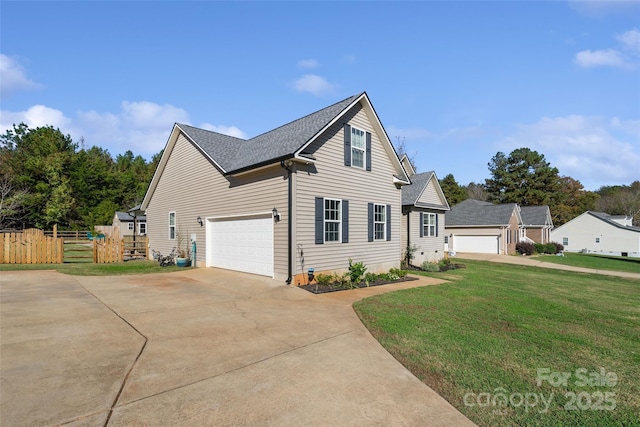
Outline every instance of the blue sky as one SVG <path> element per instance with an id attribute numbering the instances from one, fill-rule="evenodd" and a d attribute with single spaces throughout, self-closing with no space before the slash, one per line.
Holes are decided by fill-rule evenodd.
<path id="1" fill-rule="evenodd" d="M 481 182 L 490 176 L 486 165 L 498 150 L 507 153 L 520 146 L 539 151 L 563 174 L 579 180 L 592 191 L 603 185 L 629 184 L 640 176 L 640 1 L 615 2 L 553 1 L 541 2 L 230 2 L 0 2 L 0 79 L 1 99 L 0 132 L 22 121 L 32 126 L 53 125 L 87 146 L 99 145 L 115 156 L 129 149 L 148 158 L 163 148 L 175 121 L 243 137 L 251 137 L 366 90 L 393 144 L 403 139 L 420 172 L 434 169 L 440 178 L 451 172 L 460 183 Z"/>

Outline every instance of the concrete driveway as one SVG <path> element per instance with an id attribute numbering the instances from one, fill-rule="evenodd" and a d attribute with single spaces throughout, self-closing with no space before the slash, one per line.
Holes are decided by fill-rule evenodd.
<path id="1" fill-rule="evenodd" d="M 83 426 L 128 425 L 378 425 L 463 426 L 474 424 L 399 364 L 369 334 L 350 307 L 353 301 L 368 295 L 403 288 L 438 283 L 433 279 L 320 296 L 264 278 L 214 269 L 197 269 L 174 273 L 135 276 L 73 277 L 50 271 L 0 272 L 0 425 L 60 425 Z"/>

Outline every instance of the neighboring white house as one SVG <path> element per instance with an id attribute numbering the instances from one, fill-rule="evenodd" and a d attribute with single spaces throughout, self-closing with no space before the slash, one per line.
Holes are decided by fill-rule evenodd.
<path id="1" fill-rule="evenodd" d="M 588 211 L 551 231 L 551 240 L 562 243 L 566 252 L 587 252 L 621 256 L 640 257 L 640 227 L 631 226 L 631 218 L 624 216 L 612 216 L 605 213 Z"/>

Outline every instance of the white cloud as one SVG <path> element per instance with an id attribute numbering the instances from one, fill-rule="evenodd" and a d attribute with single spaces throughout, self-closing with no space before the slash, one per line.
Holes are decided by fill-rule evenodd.
<path id="1" fill-rule="evenodd" d="M 97 146 L 107 149 L 113 154 L 118 154 L 127 150 L 148 157 L 163 149 L 169 136 L 172 125 L 176 122 L 190 124 L 189 114 L 183 109 L 167 104 L 162 105 L 147 101 L 135 102 L 123 101 L 120 106 L 120 110 L 116 112 L 79 111 L 74 118 L 69 118 L 61 111 L 42 105 L 36 105 L 25 111 L 19 112 L 1 111 L 0 116 L 0 133 L 23 121 L 31 128 L 48 125 L 58 128 L 65 134 L 70 134 L 76 143 L 83 137 L 87 146 Z M 206 123 L 198 127 L 246 139 L 246 134 L 235 126 L 213 125 Z"/>
<path id="2" fill-rule="evenodd" d="M 298 61 L 297 65 L 300 67 L 305 68 L 315 68 L 319 66 L 319 62 L 315 59 L 306 59 Z"/>
<path id="3" fill-rule="evenodd" d="M 0 92 L 3 96 L 19 90 L 27 90 L 39 88 L 41 86 L 34 82 L 27 77 L 24 68 L 15 60 L 3 54 L 0 54 Z"/>
<path id="4" fill-rule="evenodd" d="M 500 148 L 507 153 L 516 148 L 527 147 L 544 155 L 551 165 L 557 167 L 562 175 L 567 175 L 579 180 L 589 189 L 595 189 L 601 185 L 626 184 L 638 179 L 638 172 L 640 165 L 640 132 L 633 127 L 638 125 L 637 121 L 624 121 L 617 118 L 607 119 L 597 116 L 570 115 L 570 116 L 550 118 L 546 117 L 534 123 L 516 125 L 513 133 L 499 142 Z"/>
<path id="5" fill-rule="evenodd" d="M 609 66 L 623 68 L 627 68 L 631 66 L 625 59 L 619 51 L 612 49 L 606 49 L 604 50 L 598 50 L 594 51 L 588 50 L 578 52 L 575 57 L 575 62 L 580 66 L 586 68 L 601 66 Z"/>
<path id="6" fill-rule="evenodd" d="M 248 137 L 246 133 L 240 129 L 234 126 L 217 125 L 213 125 L 208 123 L 204 123 L 199 126 L 200 128 L 204 129 L 234 137 L 243 139 L 247 139 Z"/>
<path id="7" fill-rule="evenodd" d="M 622 34 L 617 36 L 617 40 L 621 42 L 625 48 L 634 53 L 640 56 L 640 31 L 634 29 L 627 31 Z"/>
<path id="8" fill-rule="evenodd" d="M 574 59 L 575 63 L 582 67 L 587 68 L 602 66 L 631 69 L 635 68 L 638 64 L 637 58 L 640 57 L 640 32 L 634 28 L 615 37 L 621 45 L 622 50 L 612 48 L 597 50 L 584 50 L 577 53 Z"/>
<path id="9" fill-rule="evenodd" d="M 334 85 L 328 81 L 323 77 L 313 74 L 308 74 L 303 76 L 294 82 L 293 86 L 296 91 L 301 92 L 307 92 L 317 96 L 333 93 L 335 89 Z"/>

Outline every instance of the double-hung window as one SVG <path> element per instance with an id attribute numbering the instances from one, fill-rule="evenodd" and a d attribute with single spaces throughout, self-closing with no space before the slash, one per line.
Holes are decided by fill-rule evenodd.
<path id="1" fill-rule="evenodd" d="M 386 240 L 386 205 L 374 204 L 374 240 Z"/>
<path id="2" fill-rule="evenodd" d="M 340 242 L 341 222 L 341 200 L 331 199 L 324 199 L 324 242 Z"/>
<path id="3" fill-rule="evenodd" d="M 433 237 L 437 236 L 437 232 L 436 215 L 435 213 L 423 213 L 423 222 L 422 226 L 423 230 L 423 237 Z"/>
<path id="4" fill-rule="evenodd" d="M 146 235 L 146 222 L 140 222 L 139 225 L 139 234 L 142 235 Z"/>
<path id="5" fill-rule="evenodd" d="M 170 212 L 169 215 L 169 239 L 171 240 L 175 240 L 176 236 L 176 213 L 174 212 Z"/>
<path id="6" fill-rule="evenodd" d="M 130 231 L 134 229 L 134 225 L 133 222 L 129 222 L 128 225 L 128 230 L 130 230 Z"/>
<path id="7" fill-rule="evenodd" d="M 365 132 L 361 130 L 351 126 L 351 165 L 355 167 L 364 168 L 365 166 L 366 141 L 365 136 Z"/>
<path id="8" fill-rule="evenodd" d="M 569 242 L 568 241 L 568 237 L 563 237 L 563 246 L 568 246 Z"/>

